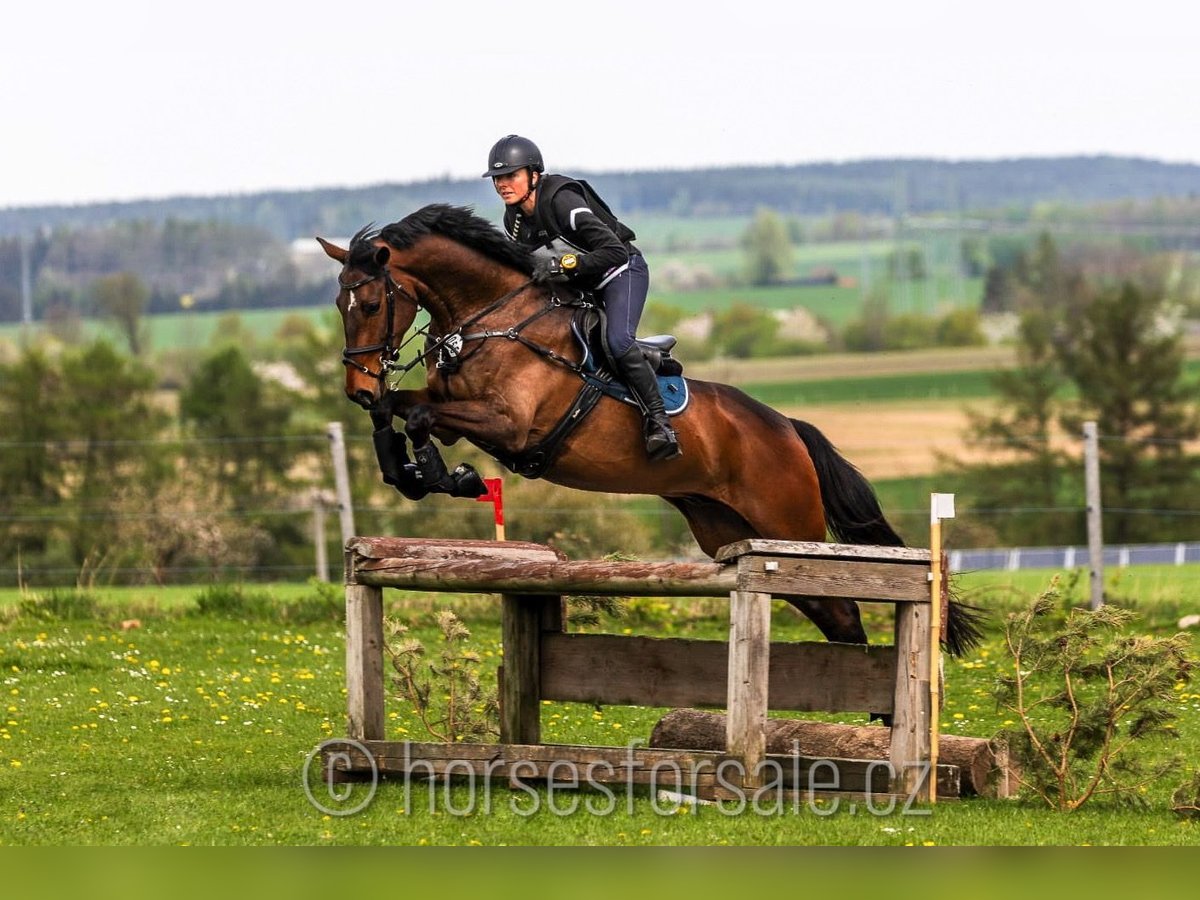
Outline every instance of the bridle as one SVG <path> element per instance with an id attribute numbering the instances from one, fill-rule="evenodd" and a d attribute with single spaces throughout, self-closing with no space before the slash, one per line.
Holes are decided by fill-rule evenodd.
<path id="1" fill-rule="evenodd" d="M 357 303 L 353 291 L 382 277 L 385 279 L 386 290 L 385 294 L 387 325 L 387 334 L 382 342 L 354 347 L 344 347 L 342 353 L 343 364 L 384 383 L 389 372 L 399 367 L 398 360 L 399 353 L 408 342 L 392 347 L 395 337 L 394 316 L 395 294 L 399 293 L 412 302 L 414 307 L 418 306 L 416 298 L 392 278 L 390 271 L 385 270 L 380 274 L 366 276 L 351 284 L 345 284 L 339 276 L 338 282 L 339 286 L 350 293 L 350 302 L 347 311 Z M 374 371 L 364 364 L 356 360 L 356 356 L 380 351 L 380 371 Z"/>

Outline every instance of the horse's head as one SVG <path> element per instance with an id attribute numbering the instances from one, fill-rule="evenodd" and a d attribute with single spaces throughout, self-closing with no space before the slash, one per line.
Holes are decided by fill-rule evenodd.
<path id="1" fill-rule="evenodd" d="M 317 239 L 329 257 L 342 264 L 336 305 L 342 317 L 345 336 L 343 359 L 346 369 L 345 392 L 350 399 L 367 409 L 372 409 L 387 391 L 386 377 L 390 367 L 395 363 L 400 340 L 412 324 L 417 312 L 415 295 L 396 281 L 388 265 L 391 252 L 387 245 L 378 240 L 377 234 L 364 229 L 354 236 L 347 251 L 319 237 Z"/>

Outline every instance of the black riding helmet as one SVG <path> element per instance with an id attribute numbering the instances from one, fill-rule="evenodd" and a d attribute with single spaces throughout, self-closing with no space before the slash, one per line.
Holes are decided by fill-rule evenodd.
<path id="1" fill-rule="evenodd" d="M 527 167 L 538 173 L 545 171 L 541 151 L 531 140 L 511 133 L 495 143 L 490 152 L 488 162 L 488 170 L 481 177 L 490 178 L 511 173 Z"/>

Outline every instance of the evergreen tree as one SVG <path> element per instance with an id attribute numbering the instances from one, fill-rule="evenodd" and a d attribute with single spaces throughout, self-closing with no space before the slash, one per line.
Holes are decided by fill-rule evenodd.
<path id="1" fill-rule="evenodd" d="M 105 555 L 113 550 L 115 512 L 112 500 L 127 484 L 136 483 L 143 489 L 165 477 L 170 469 L 161 447 L 153 442 L 169 418 L 154 402 L 155 376 L 149 368 L 120 354 L 107 342 L 99 341 L 62 357 L 62 381 L 69 389 L 58 396 L 47 414 L 61 417 L 70 424 L 69 465 L 64 487 L 69 492 L 76 518 L 70 530 L 69 543 L 75 564 L 82 565 L 91 554 Z"/>
<path id="2" fill-rule="evenodd" d="M 1164 294 L 1157 285 L 1126 282 L 1101 289 L 1075 320 L 1077 329 L 1061 342 L 1058 353 L 1063 370 L 1078 389 L 1078 400 L 1065 408 L 1061 422 L 1068 433 L 1078 434 L 1085 420 L 1096 419 L 1101 436 L 1102 482 L 1105 506 L 1113 511 L 1104 518 L 1111 540 L 1151 539 L 1159 531 L 1153 516 L 1137 516 L 1135 509 L 1176 509 L 1196 495 L 1192 461 L 1186 455 L 1184 443 L 1200 435 L 1193 393 L 1184 380 L 1184 351 L 1181 335 L 1165 323 Z"/>
<path id="3" fill-rule="evenodd" d="M 1077 440 L 1084 420 L 1096 419 L 1101 435 L 1101 470 L 1106 536 L 1115 541 L 1177 539 L 1180 535 L 1170 517 L 1139 514 L 1138 510 L 1194 509 L 1198 486 L 1184 444 L 1200 435 L 1200 424 L 1184 374 L 1182 336 L 1168 324 L 1166 293 L 1152 282 L 1109 285 L 1086 279 L 1081 271 L 1064 265 L 1052 240 L 1044 235 L 1033 253 L 1024 257 L 1019 267 L 1022 315 L 1016 368 L 997 373 L 993 382 L 999 394 L 998 412 L 971 415 L 971 442 L 1002 442 L 1014 455 L 1001 465 L 958 465 L 968 503 L 977 509 L 1028 509 L 1030 515 L 1010 515 L 997 524 L 997 537 L 1024 542 L 1083 540 L 1082 483 L 1078 460 L 1069 460 L 1052 448 L 1049 438 L 1055 426 Z M 1050 514 L 1061 507 L 1074 507 L 1079 513 Z"/>
<path id="4" fill-rule="evenodd" d="M 69 421 L 53 412 L 63 392 L 62 372 L 41 348 L 29 346 L 9 365 L 0 364 L 0 419 L 4 424 L 3 440 L 0 444 L 0 495 L 3 499 L 4 516 L 0 516 L 0 559 L 7 563 L 15 560 L 19 554 L 25 559 L 36 558 L 46 551 L 49 538 L 50 523 L 46 518 L 62 501 L 66 483 L 63 454 L 52 451 L 52 444 L 65 438 Z"/>
<path id="5" fill-rule="evenodd" d="M 281 438 L 290 424 L 291 406 L 275 387 L 255 372 L 244 352 L 234 344 L 217 350 L 205 359 L 180 393 L 180 417 L 194 435 L 212 441 L 207 454 L 207 463 L 227 494 L 247 502 L 252 498 L 259 500 L 272 489 L 285 484 L 293 452 Z"/>

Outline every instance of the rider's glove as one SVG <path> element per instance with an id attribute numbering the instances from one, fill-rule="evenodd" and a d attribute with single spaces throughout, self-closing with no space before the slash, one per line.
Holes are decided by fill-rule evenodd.
<path id="1" fill-rule="evenodd" d="M 559 257 L 539 257 L 535 263 L 532 279 L 534 283 L 541 284 L 553 283 L 564 284 L 568 282 L 568 275 Z"/>

